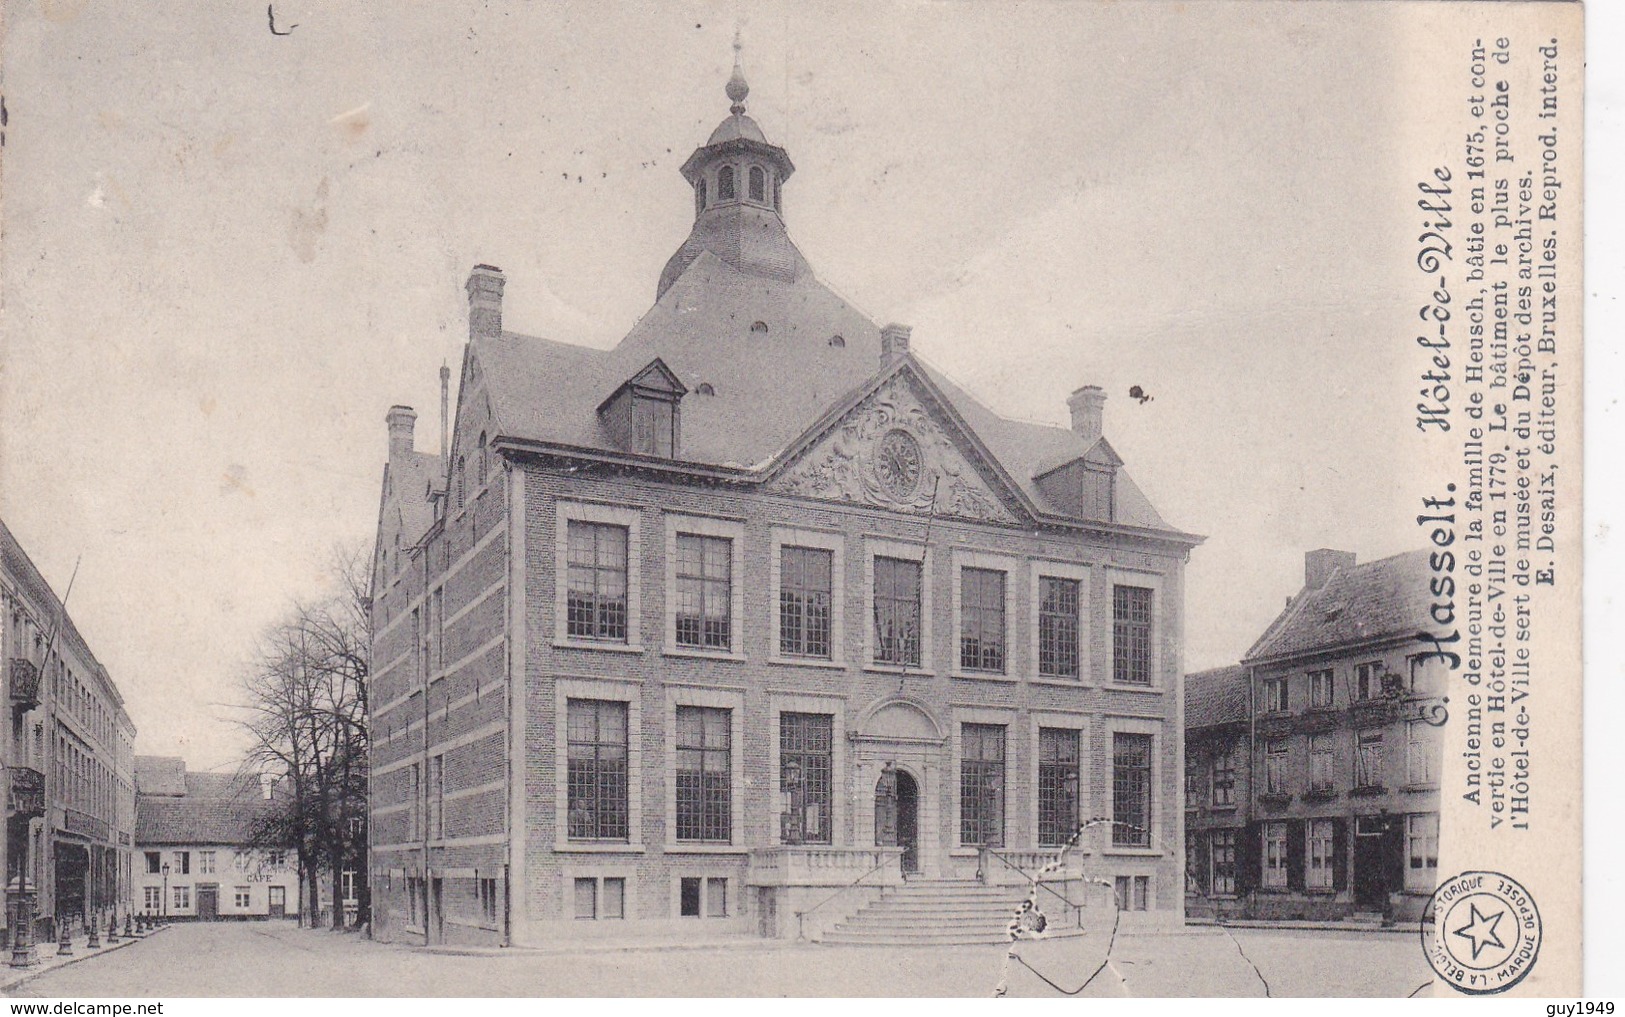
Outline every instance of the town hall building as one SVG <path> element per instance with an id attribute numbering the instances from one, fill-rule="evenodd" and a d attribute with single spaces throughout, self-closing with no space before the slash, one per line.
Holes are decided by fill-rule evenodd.
<path id="1" fill-rule="evenodd" d="M 1070 397 L 1070 428 L 1000 417 L 917 356 L 907 327 L 875 324 L 818 279 L 786 231 L 792 160 L 744 110 L 749 87 L 736 67 L 728 116 L 680 168 L 693 198 L 694 226 L 659 276 L 653 307 L 608 351 L 511 331 L 503 320 L 504 273 L 478 264 L 467 279 L 469 330 L 445 454 L 416 451 L 414 410 L 391 408 L 373 578 L 370 827 L 375 936 L 398 941 L 527 944 L 574 936 L 740 932 L 776 936 L 830 933 L 888 886 L 928 895 L 1040 863 L 1066 846 L 1114 904 L 1177 924 L 1184 913 L 1181 670 L 1185 560 L 1200 539 L 1170 526 L 1146 500 L 1103 432 L 1104 391 L 1086 385 Z"/>

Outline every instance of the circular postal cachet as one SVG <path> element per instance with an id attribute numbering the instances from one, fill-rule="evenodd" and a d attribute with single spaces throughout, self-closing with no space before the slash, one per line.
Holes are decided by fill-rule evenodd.
<path id="1" fill-rule="evenodd" d="M 1483 995 L 1505 992 L 1529 975 L 1538 958 L 1542 934 L 1540 914 L 1529 891 L 1513 878 L 1494 871 L 1469 870 L 1441 883 L 1426 905 L 1420 929 L 1422 948 L 1431 967 L 1446 984 L 1464 994 Z"/>

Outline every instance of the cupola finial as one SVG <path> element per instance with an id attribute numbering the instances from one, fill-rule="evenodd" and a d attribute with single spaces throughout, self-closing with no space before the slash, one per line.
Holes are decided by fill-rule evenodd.
<path id="1" fill-rule="evenodd" d="M 745 111 L 744 101 L 749 94 L 749 87 L 741 68 L 741 54 L 742 48 L 741 31 L 737 26 L 733 46 L 735 53 L 734 68 L 725 90 L 728 97 L 731 101 L 730 112 L 735 115 L 742 115 Z"/>

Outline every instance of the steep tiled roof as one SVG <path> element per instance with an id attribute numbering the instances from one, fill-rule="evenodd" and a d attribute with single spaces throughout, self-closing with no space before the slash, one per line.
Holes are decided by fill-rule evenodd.
<path id="1" fill-rule="evenodd" d="M 1412 551 L 1333 572 L 1321 588 L 1300 590 L 1247 654 L 1245 660 L 1275 658 L 1414 634 L 1427 629 L 1429 604 L 1427 551 Z"/>
<path id="2" fill-rule="evenodd" d="M 823 416 L 875 380 L 882 370 L 878 327 L 808 272 L 790 281 L 741 272 L 709 253 L 702 253 L 613 350 L 599 350 L 511 333 L 473 338 L 470 348 L 484 375 L 501 437 L 583 449 L 615 450 L 617 446 L 595 413 L 604 398 L 658 357 L 691 392 L 681 403 L 681 458 L 692 463 L 739 470 L 765 470 Z M 1070 429 L 1001 418 L 952 381 L 916 358 L 925 375 L 1039 512 L 1063 514 L 1039 489 L 1034 478 L 1044 469 L 1083 456 L 1089 446 Z M 1163 530 L 1170 529 L 1127 475 L 1118 471 L 1116 523 Z M 710 384 L 713 395 L 697 395 L 700 384 Z M 766 326 L 767 332 L 751 330 L 756 321 Z"/>
<path id="3" fill-rule="evenodd" d="M 138 792 L 136 804 L 136 845 L 250 845 L 265 832 L 286 802 L 264 799 L 258 779 L 250 775 L 196 773 L 182 771 L 183 794 Z M 138 787 L 142 761 L 168 763 L 181 761 L 167 757 L 138 757 Z M 168 778 L 168 765 L 160 769 Z"/>
<path id="4" fill-rule="evenodd" d="M 180 796 L 187 793 L 185 762 L 179 757 L 145 756 L 137 755 L 135 759 L 135 780 L 137 794 L 152 795 Z"/>
<path id="5" fill-rule="evenodd" d="M 1248 715 L 1248 692 L 1247 669 L 1239 664 L 1188 674 L 1185 680 L 1185 728 L 1190 729 L 1246 720 Z"/>

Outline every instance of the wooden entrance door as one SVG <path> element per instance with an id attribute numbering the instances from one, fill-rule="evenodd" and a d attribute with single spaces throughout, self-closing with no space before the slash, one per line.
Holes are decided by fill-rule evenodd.
<path id="1" fill-rule="evenodd" d="M 1393 824 L 1388 816 L 1360 816 L 1355 819 L 1352 884 L 1356 902 L 1363 907 L 1380 911 L 1387 906 L 1389 892 L 1394 889 L 1389 878 L 1389 858 Z"/>
<path id="2" fill-rule="evenodd" d="M 903 872 L 919 872 L 918 849 L 918 807 L 919 799 L 917 783 L 908 772 L 899 770 L 897 777 L 897 842 L 903 849 L 901 864 Z"/>
<path id="3" fill-rule="evenodd" d="M 284 886 L 273 885 L 268 888 L 268 916 L 274 918 L 280 918 L 285 917 L 286 907 L 286 890 Z"/>
<path id="4" fill-rule="evenodd" d="M 219 918 L 219 889 L 217 885 L 199 885 L 196 890 L 196 913 L 199 920 L 206 921 L 213 921 Z"/>
<path id="5" fill-rule="evenodd" d="M 917 783 L 910 773 L 889 765 L 882 772 L 876 786 L 875 809 L 875 842 L 877 846 L 899 846 L 903 847 L 902 866 L 904 872 L 919 872 L 918 829 L 919 796 Z"/>

